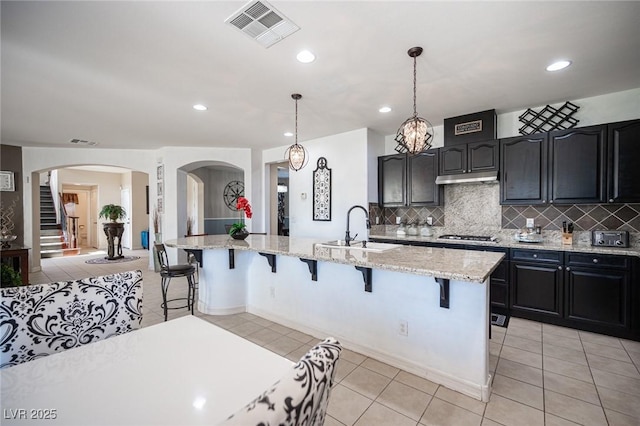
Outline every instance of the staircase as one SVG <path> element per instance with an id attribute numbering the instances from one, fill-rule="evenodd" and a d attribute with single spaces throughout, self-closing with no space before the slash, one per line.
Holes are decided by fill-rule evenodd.
<path id="1" fill-rule="evenodd" d="M 56 222 L 56 216 L 54 200 L 49 185 L 40 186 L 40 248 L 41 258 L 45 258 L 60 257 L 64 255 L 64 252 L 67 247 L 64 238 L 61 225 Z"/>

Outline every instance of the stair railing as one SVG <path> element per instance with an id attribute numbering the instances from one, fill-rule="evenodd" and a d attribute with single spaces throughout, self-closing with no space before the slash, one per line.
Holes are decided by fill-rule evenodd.
<path id="1" fill-rule="evenodd" d="M 57 209 L 57 216 L 63 219 L 59 221 L 62 227 L 62 231 L 65 244 L 67 248 L 71 247 L 70 242 L 69 231 L 68 233 L 69 227 L 69 220 L 66 210 L 65 206 L 62 199 L 62 194 L 58 192 L 58 198 L 59 212 Z"/>

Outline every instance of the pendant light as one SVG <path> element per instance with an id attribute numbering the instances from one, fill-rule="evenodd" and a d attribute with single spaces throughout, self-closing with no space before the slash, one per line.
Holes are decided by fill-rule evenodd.
<path id="1" fill-rule="evenodd" d="M 416 105 L 416 59 L 424 50 L 420 47 L 414 47 L 408 50 L 408 55 L 413 58 L 413 116 L 409 118 L 402 124 L 398 130 L 395 140 L 398 144 L 395 149 L 399 153 L 417 154 L 430 148 L 432 144 L 433 134 L 433 129 L 431 124 L 424 118 L 418 117 Z"/>
<path id="2" fill-rule="evenodd" d="M 285 152 L 285 158 L 288 160 L 290 169 L 297 171 L 305 167 L 308 161 L 308 154 L 306 150 L 302 145 L 298 144 L 298 100 L 302 98 L 301 94 L 294 93 L 290 96 L 295 100 L 295 143 L 288 148 Z"/>

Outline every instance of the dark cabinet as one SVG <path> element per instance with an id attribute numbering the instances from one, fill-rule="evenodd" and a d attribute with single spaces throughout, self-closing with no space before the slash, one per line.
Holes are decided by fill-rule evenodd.
<path id="1" fill-rule="evenodd" d="M 500 162 L 501 178 L 500 182 L 501 204 L 525 205 L 532 204 L 545 204 L 547 200 L 547 137 L 546 134 L 523 136 L 500 140 Z"/>
<path id="2" fill-rule="evenodd" d="M 407 157 L 408 165 L 407 195 L 409 205 L 416 206 L 431 206 L 440 205 L 443 191 L 443 186 L 434 184 L 438 174 L 439 156 L 439 151 L 434 149 L 418 155 Z"/>
<path id="3" fill-rule="evenodd" d="M 479 142 L 440 148 L 440 175 L 446 175 L 486 171 L 497 171 L 499 168 L 499 144 L 497 140 L 491 141 Z"/>
<path id="4" fill-rule="evenodd" d="M 565 306 L 565 318 L 598 327 L 597 331 L 604 331 L 608 328 L 628 328 L 630 324 L 630 266 L 629 258 L 621 256 L 614 256 L 567 253 L 565 264 L 566 299 Z"/>
<path id="5" fill-rule="evenodd" d="M 640 120 L 634 120 L 616 123 L 612 123 L 608 125 L 608 182 L 607 201 L 611 203 L 635 203 L 640 202 L 640 160 Z"/>
<path id="6" fill-rule="evenodd" d="M 554 317 L 561 318 L 563 314 L 563 278 L 562 253 L 558 252 L 512 249 L 511 255 L 510 276 L 511 287 L 510 302 L 511 313 L 519 313 L 528 318 L 535 319 L 544 319 L 544 317 Z"/>
<path id="7" fill-rule="evenodd" d="M 381 207 L 426 206 L 440 205 L 444 188 L 434 183 L 437 176 L 439 158 L 438 151 L 434 149 L 414 156 L 408 156 L 403 154 L 378 157 L 378 202 Z"/>
<path id="8" fill-rule="evenodd" d="M 605 203 L 606 191 L 606 126 L 592 126 L 582 128 L 551 132 L 548 137 L 549 141 L 549 203 L 565 204 L 590 203 Z"/>
<path id="9" fill-rule="evenodd" d="M 389 156 L 378 157 L 378 195 L 379 205 L 386 207 L 390 207 L 405 206 L 407 198 L 406 186 L 407 172 L 406 174 L 407 163 L 405 155 L 391 155 Z"/>

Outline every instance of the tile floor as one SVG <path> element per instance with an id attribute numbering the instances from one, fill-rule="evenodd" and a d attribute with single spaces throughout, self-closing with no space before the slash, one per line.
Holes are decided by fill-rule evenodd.
<path id="1" fill-rule="evenodd" d="M 640 425 L 640 342 L 631 341 L 524 320 L 512 318 L 507 329 L 493 326 L 490 348 L 490 367 L 494 373 L 493 392 L 489 403 L 483 403 L 429 381 L 349 350 L 343 350 L 336 372 L 336 384 L 331 395 L 326 426 L 481 425 Z M 43 259 L 41 272 L 31 274 L 31 283 L 44 283 L 141 268 L 144 275 L 144 327 L 162 322 L 160 282 L 158 274 L 148 270 L 148 251 L 142 250 L 125 253 L 142 257 L 137 261 L 105 265 L 87 265 L 84 260 L 105 254 L 101 252 L 73 257 Z M 296 362 L 318 339 L 248 313 L 225 316 L 210 316 L 197 313 L 200 317 Z M 170 319 L 189 314 L 185 310 L 170 312 Z M 177 282 L 171 291 L 179 293 L 181 285 Z"/>

